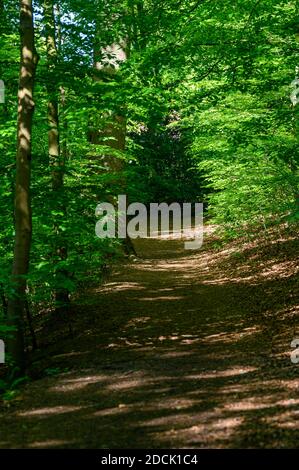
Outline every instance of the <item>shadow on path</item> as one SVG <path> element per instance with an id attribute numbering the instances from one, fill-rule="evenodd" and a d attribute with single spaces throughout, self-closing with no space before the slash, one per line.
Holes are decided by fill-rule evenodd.
<path id="1" fill-rule="evenodd" d="M 291 269 L 281 249 L 272 253 L 268 260 L 253 247 L 241 249 L 234 246 L 220 250 L 212 250 L 209 245 L 199 252 L 185 252 L 180 240 L 141 240 L 136 244 L 140 259 L 133 263 L 121 266 L 104 285 L 88 293 L 92 300 L 88 306 L 78 306 L 74 328 L 75 338 L 52 342 L 46 350 L 47 356 L 51 355 L 50 370 L 57 375 L 34 381 L 24 388 L 21 401 L 12 404 L 12 409 L 1 413 L 0 447 L 15 448 L 108 448 L 297 447 L 299 437 L 299 367 L 290 362 L 290 343 L 294 336 L 298 309 L 298 269 Z M 296 266 L 297 241 L 290 240 L 288 253 L 293 253 Z"/>

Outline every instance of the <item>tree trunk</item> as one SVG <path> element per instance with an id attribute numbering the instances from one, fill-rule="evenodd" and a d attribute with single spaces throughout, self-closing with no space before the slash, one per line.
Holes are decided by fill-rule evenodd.
<path id="1" fill-rule="evenodd" d="M 32 232 L 32 221 L 30 192 L 31 170 L 32 128 L 32 124 L 34 109 L 33 93 L 34 89 L 35 74 L 38 58 L 35 50 L 32 0 L 20 0 L 20 29 L 21 51 L 19 80 L 18 103 L 17 142 L 15 198 L 15 242 L 12 275 L 15 290 L 13 298 L 9 299 L 8 308 L 8 322 L 14 329 L 8 347 L 12 360 L 19 373 L 23 372 L 25 365 L 24 342 L 24 314 L 26 279 L 28 273 Z"/>
<path id="2" fill-rule="evenodd" d="M 49 158 L 52 169 L 52 185 L 54 191 L 59 191 L 63 186 L 64 163 L 61 158 L 60 153 L 59 130 L 58 101 L 58 90 L 56 84 L 57 64 L 58 56 L 56 44 L 54 5 L 52 0 L 45 0 L 43 5 L 44 11 L 44 18 L 46 38 L 47 54 L 47 65 L 48 73 L 47 88 L 49 100 L 48 103 L 48 124 L 49 128 L 48 132 Z"/>
<path id="3" fill-rule="evenodd" d="M 114 186 L 112 193 L 114 196 L 116 188 L 123 194 L 126 189 L 126 182 L 123 173 L 124 168 L 123 161 L 113 153 L 113 150 L 124 152 L 126 141 L 126 126 L 125 105 L 120 109 L 114 110 L 110 117 L 110 123 L 101 131 L 91 132 L 90 139 L 91 144 L 104 144 L 112 149 L 111 154 L 99 155 L 97 157 L 101 162 L 106 171 L 111 174 L 110 185 Z M 113 80 L 117 74 L 120 64 L 126 60 L 128 56 L 128 47 L 126 41 L 121 44 L 114 44 L 101 49 L 99 54 L 96 50 L 95 55 L 94 68 L 101 73 L 102 80 Z M 127 254 L 136 253 L 132 241 L 127 235 L 125 241 L 125 250 Z"/>
<path id="4" fill-rule="evenodd" d="M 94 59 L 94 69 L 100 73 L 95 76 L 95 80 L 102 80 L 107 81 L 114 80 L 119 68 L 120 64 L 127 59 L 127 47 L 125 43 L 121 44 L 114 44 L 103 48 L 95 44 Z M 123 105 L 122 109 L 114 110 L 111 114 L 109 121 L 110 121 L 102 131 L 98 131 L 91 133 L 90 140 L 92 144 L 103 144 L 115 150 L 120 151 L 125 151 L 126 127 L 125 107 Z M 116 174 L 123 169 L 123 165 L 122 160 L 115 156 L 115 155 L 112 151 L 110 155 L 98 156 L 107 170 L 108 171 Z M 100 47 L 100 50 L 96 49 Z"/>
<path id="5" fill-rule="evenodd" d="M 56 84 L 57 78 L 57 69 L 58 53 L 56 41 L 56 35 L 54 5 L 53 0 L 44 0 L 44 19 L 46 36 L 48 76 L 47 89 L 49 98 L 48 105 L 48 124 L 49 128 L 48 133 L 49 160 L 52 170 L 52 186 L 58 211 L 66 217 L 65 199 L 64 190 L 65 156 L 61 151 L 60 144 L 59 117 L 59 91 Z M 54 251 L 54 257 L 59 261 L 67 259 L 67 245 L 60 227 L 59 215 L 54 227 L 55 246 Z M 68 307 L 69 299 L 69 293 L 67 289 L 62 286 L 56 286 L 55 295 L 56 313 L 61 313 Z M 67 270 L 57 269 L 56 274 L 56 278 L 57 284 L 62 284 L 68 275 Z"/>
<path id="6" fill-rule="evenodd" d="M 94 58 L 95 80 L 112 81 L 117 78 L 118 71 L 122 63 L 129 59 L 132 43 L 135 42 L 135 47 L 137 46 L 138 38 L 138 22 L 136 16 L 143 15 L 143 5 L 142 1 L 137 1 L 137 15 L 135 14 L 135 3 L 129 0 L 128 5 L 129 10 L 126 14 L 131 16 L 131 22 L 123 39 L 110 45 L 103 46 L 99 39 L 103 40 L 103 34 L 104 38 L 102 18 L 96 16 L 96 31 L 94 47 Z M 111 112 L 109 124 L 101 131 L 95 131 L 90 134 L 90 142 L 97 145 L 102 144 L 111 148 L 112 150 L 111 154 L 99 155 L 94 157 L 99 159 L 106 171 L 110 173 L 110 183 L 113 187 L 111 193 L 115 196 L 117 188 L 121 194 L 126 193 L 126 180 L 124 174 L 124 165 L 123 160 L 119 158 L 113 150 L 124 153 L 126 144 L 126 102 L 117 108 L 119 109 L 114 108 Z M 133 254 L 137 255 L 132 241 L 128 235 L 126 235 L 124 251 L 128 254 Z M 111 202 L 115 202 L 114 198 Z"/>

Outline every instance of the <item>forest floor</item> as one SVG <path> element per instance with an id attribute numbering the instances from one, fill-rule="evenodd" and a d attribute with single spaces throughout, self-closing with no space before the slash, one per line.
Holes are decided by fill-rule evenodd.
<path id="1" fill-rule="evenodd" d="M 65 326 L 48 328 L 39 333 L 39 340 L 45 342 L 44 351 L 35 353 L 33 367 L 37 377 L 25 385 L 15 399 L 5 403 L 0 408 L 1 433 L 0 448 L 271 448 L 299 447 L 299 364 L 291 364 L 291 340 L 299 336 L 298 312 L 298 240 L 295 233 L 282 229 L 268 232 L 267 237 L 259 236 L 253 241 L 239 240 L 220 247 L 211 227 L 206 230 L 205 246 L 199 251 L 184 250 L 182 240 L 152 239 L 136 241 L 138 257 L 114 268 L 104 285 L 83 292 L 73 311 L 73 337 L 68 337 Z"/>

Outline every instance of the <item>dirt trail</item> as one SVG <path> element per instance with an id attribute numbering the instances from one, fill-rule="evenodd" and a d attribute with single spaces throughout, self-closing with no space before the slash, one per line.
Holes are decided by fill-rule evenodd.
<path id="1" fill-rule="evenodd" d="M 136 245 L 140 259 L 117 268 L 104 285 L 87 293 L 91 298 L 90 305 L 78 306 L 74 326 L 74 338 L 56 338 L 44 353 L 52 359 L 47 363 L 49 376 L 26 384 L 19 398 L 0 410 L 1 429 L 0 447 L 21 448 L 118 448 L 285 447 L 299 447 L 299 366 L 290 362 L 290 343 L 293 338 L 298 307 L 298 266 L 296 262 L 297 243 L 294 238 L 282 239 L 263 250 L 270 256 L 262 261 L 257 257 L 255 247 L 238 248 L 234 245 L 218 250 L 211 248 L 208 239 L 201 251 L 185 251 L 180 240 L 140 240 Z M 284 259 L 286 244 L 295 261 Z"/>

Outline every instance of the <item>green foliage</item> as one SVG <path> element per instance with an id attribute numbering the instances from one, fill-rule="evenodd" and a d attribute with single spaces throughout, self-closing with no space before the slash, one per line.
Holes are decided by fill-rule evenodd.
<path id="1" fill-rule="evenodd" d="M 58 62 L 50 74 L 47 62 L 42 2 L 35 2 L 36 43 L 40 57 L 35 88 L 36 107 L 33 130 L 32 181 L 33 233 L 30 270 L 28 276 L 28 296 L 33 315 L 55 309 L 55 290 L 63 287 L 73 298 L 80 287 L 100 282 L 105 265 L 122 255 L 119 241 L 100 240 L 95 237 L 95 206 L 102 201 L 112 201 L 125 190 L 131 201 L 150 202 L 208 200 L 209 212 L 215 222 L 227 227 L 229 235 L 235 235 L 241 227 L 272 222 L 284 217 L 290 222 L 298 223 L 298 108 L 290 104 L 290 88 L 298 61 L 298 14 L 295 1 L 265 0 L 254 2 L 247 0 L 210 2 L 186 1 L 122 0 L 118 2 L 98 0 L 59 0 L 55 10 Z M 12 297 L 14 287 L 10 280 L 14 236 L 13 205 L 19 50 L 17 1 L 6 0 L 1 14 L 0 77 L 6 83 L 6 102 L 0 105 L 0 206 L 1 220 L 0 243 L 0 285 L 5 299 Z M 49 164 L 47 111 L 50 80 L 59 103 L 60 145 L 65 158 L 64 187 L 59 193 L 52 190 L 52 169 Z M 127 60 L 120 65 L 118 72 L 109 74 L 94 68 L 94 60 L 100 61 L 104 47 L 126 42 Z M 126 150 L 114 149 L 107 136 L 95 143 L 91 139 L 115 124 L 115 116 L 126 116 L 127 134 Z M 122 160 L 123 171 L 106 171 L 105 158 Z M 0 336 L 7 334 L 3 303 L 1 304 Z M 57 239 L 68 250 L 65 259 L 57 254 Z"/>
<path id="2" fill-rule="evenodd" d="M 298 43 L 295 35 L 296 13 L 295 2 L 270 1 L 256 4 L 253 11 L 249 9 L 250 2 L 244 2 L 240 5 L 229 7 L 224 1 L 225 10 L 231 10 L 228 16 L 222 11 L 215 12 L 205 21 L 201 22 L 201 31 L 196 35 L 202 46 L 198 48 L 197 54 L 203 64 L 211 47 L 203 44 L 209 34 L 212 44 L 216 62 L 215 70 L 211 70 L 207 78 L 196 80 L 198 74 L 196 69 L 190 68 L 190 74 L 178 88 L 184 109 L 183 126 L 193 137 L 190 153 L 197 167 L 205 176 L 206 188 L 210 191 L 209 200 L 210 213 L 215 222 L 237 228 L 247 224 L 265 223 L 290 214 L 289 220 L 295 220 L 298 209 L 298 109 L 293 107 L 290 100 L 291 84 L 295 74 L 295 67 L 298 63 Z M 224 41 L 228 46 L 218 49 Z M 214 35 L 210 36 L 212 24 Z"/>
<path id="3" fill-rule="evenodd" d="M 29 378 L 28 376 L 24 376 L 18 378 L 11 381 L 7 380 L 1 380 L 0 378 L 0 392 L 2 400 L 7 401 L 13 400 L 14 399 L 18 396 L 19 392 L 19 388 L 27 382 L 28 382 Z"/>

